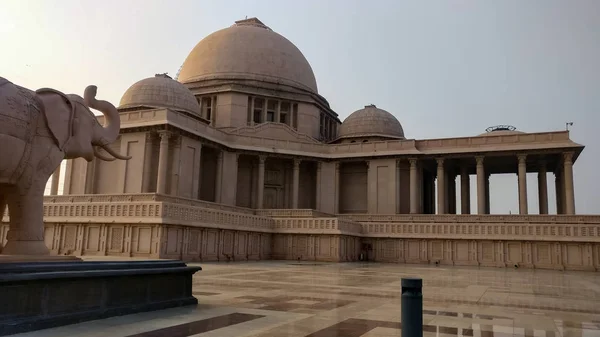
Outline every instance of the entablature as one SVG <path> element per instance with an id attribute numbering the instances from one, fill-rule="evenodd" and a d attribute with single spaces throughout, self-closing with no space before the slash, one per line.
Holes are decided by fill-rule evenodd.
<path id="1" fill-rule="evenodd" d="M 518 151 L 525 152 L 553 151 L 557 153 L 568 151 L 574 152 L 574 161 L 585 147 L 570 140 L 568 131 L 530 133 L 481 137 L 477 136 L 472 137 L 414 140 L 394 140 L 354 143 L 336 144 L 317 143 L 295 140 L 286 140 L 272 139 L 243 134 L 235 134 L 209 126 L 201 119 L 168 109 L 152 109 L 140 111 L 129 111 L 120 113 L 122 132 L 141 127 L 167 125 L 171 128 L 175 128 L 195 136 L 218 144 L 233 151 L 241 150 L 302 156 L 325 160 L 334 160 L 347 158 L 368 157 L 397 156 L 425 157 L 432 156 L 455 156 L 485 154 L 498 154 Z M 104 117 L 98 115 L 98 120 L 103 124 Z"/>

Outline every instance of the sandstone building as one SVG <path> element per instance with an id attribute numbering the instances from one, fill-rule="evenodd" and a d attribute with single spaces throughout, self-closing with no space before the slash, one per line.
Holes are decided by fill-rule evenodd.
<path id="1" fill-rule="evenodd" d="M 119 104 L 122 132 L 113 149 L 134 158 L 128 161 L 70 160 L 65 173 L 64 195 L 57 195 L 59 171 L 53 176 L 52 195 L 45 198 L 46 243 L 55 254 L 139 256 L 199 260 L 291 259 L 329 261 L 355 261 L 362 257 L 377 261 L 597 270 L 600 266 L 600 216 L 576 216 L 572 166 L 584 148 L 570 139 L 568 131 L 525 133 L 508 126 L 491 128 L 484 134 L 444 139 L 408 139 L 399 121 L 392 114 L 374 105 L 364 106 L 342 122 L 319 92 L 311 66 L 296 46 L 255 18 L 239 21 L 202 39 L 186 58 L 176 81 L 163 73 L 137 82 L 125 92 Z M 519 215 L 490 215 L 489 175 L 513 172 L 518 178 Z M 558 214 L 548 215 L 548 188 L 555 188 Z M 538 191 L 527 190 L 526 173 L 538 173 Z M 539 195 L 539 209 L 532 209 L 527 202 L 529 192 Z M 476 176 L 476 195 L 470 195 L 470 175 Z M 555 175 L 555 186 L 547 186 L 547 175 Z M 0 237 L 4 237 L 9 225 L 2 224 Z M 471 209 L 471 198 L 475 199 L 476 209 Z"/>

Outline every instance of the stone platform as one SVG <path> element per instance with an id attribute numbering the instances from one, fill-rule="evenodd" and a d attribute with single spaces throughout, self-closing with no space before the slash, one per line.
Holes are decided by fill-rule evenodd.
<path id="1" fill-rule="evenodd" d="M 22 332 L 42 329 L 109 317 L 140 312 L 197 304 L 197 300 L 192 294 L 192 275 L 202 268 L 198 266 L 189 267 L 183 262 L 174 260 L 145 261 L 42 262 L 0 263 L 0 336 Z"/>

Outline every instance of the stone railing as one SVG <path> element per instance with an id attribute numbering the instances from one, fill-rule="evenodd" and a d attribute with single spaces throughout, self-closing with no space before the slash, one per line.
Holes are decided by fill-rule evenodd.
<path id="1" fill-rule="evenodd" d="M 275 224 L 273 230 L 274 233 L 299 234 L 336 234 L 360 236 L 360 224 L 356 224 L 349 221 L 340 221 L 339 219 L 331 217 L 325 217 L 321 218 L 274 218 Z"/>
<path id="2" fill-rule="evenodd" d="M 260 209 L 255 211 L 255 214 L 263 216 L 276 217 L 274 218 L 281 217 L 289 218 L 292 217 L 334 217 L 334 215 L 310 209 Z"/>
<path id="3" fill-rule="evenodd" d="M 204 208 L 182 204 L 167 203 L 163 203 L 163 212 L 162 217 L 163 223 L 192 226 L 227 229 L 243 230 L 261 232 L 271 232 L 275 223 L 274 219 L 268 217 Z"/>
<path id="4" fill-rule="evenodd" d="M 543 223 L 582 224 L 600 224 L 600 215 L 452 215 L 448 214 L 440 215 L 418 214 L 337 214 L 339 218 L 352 220 L 359 222 L 410 223 L 526 223 L 530 224 Z"/>
<path id="5" fill-rule="evenodd" d="M 198 207 L 214 209 L 247 214 L 254 214 L 254 210 L 247 208 L 227 205 L 200 200 L 177 197 L 153 193 L 142 193 L 138 194 L 112 194 L 71 195 L 49 196 L 44 196 L 44 203 L 95 203 L 100 202 L 121 203 L 119 202 L 128 203 L 155 201 L 160 201 L 188 205 Z"/>
<path id="6" fill-rule="evenodd" d="M 576 147 L 580 146 L 570 140 L 568 131 L 562 131 L 505 135 L 494 135 L 439 139 L 415 140 L 393 140 L 362 143 L 330 144 L 319 144 L 308 142 L 304 140 L 286 140 L 268 139 L 249 135 L 229 133 L 209 126 L 205 123 L 184 113 L 163 109 L 123 112 L 120 114 L 122 129 L 138 127 L 163 124 L 167 123 L 215 142 L 234 149 L 251 149 L 272 152 L 309 155 L 313 157 L 332 158 L 342 156 L 367 154 L 373 156 L 392 154 L 404 155 L 419 154 L 455 153 L 467 153 L 487 147 L 495 151 L 516 150 L 523 148 L 536 148 L 536 143 L 541 148 L 553 148 Z M 102 122 L 103 116 L 97 118 Z"/>
<path id="7" fill-rule="evenodd" d="M 428 239 L 450 239 L 483 240 L 556 241 L 571 242 L 575 241 L 582 242 L 600 242 L 600 224 L 592 225 L 567 224 L 499 223 L 494 224 L 486 223 L 477 224 L 433 223 L 429 224 L 417 223 L 412 224 L 400 223 L 362 223 L 362 236 L 369 237 L 411 238 Z"/>

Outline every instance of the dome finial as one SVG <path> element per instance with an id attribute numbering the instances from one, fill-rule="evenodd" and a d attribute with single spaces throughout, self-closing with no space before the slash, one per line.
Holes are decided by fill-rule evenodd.
<path id="1" fill-rule="evenodd" d="M 163 73 L 155 74 L 155 77 L 160 77 L 165 78 L 172 79 L 168 74 L 168 72 Z"/>
<path id="2" fill-rule="evenodd" d="M 376 108 L 376 105 L 374 104 L 368 104 L 370 105 L 366 105 L 365 108 Z"/>

